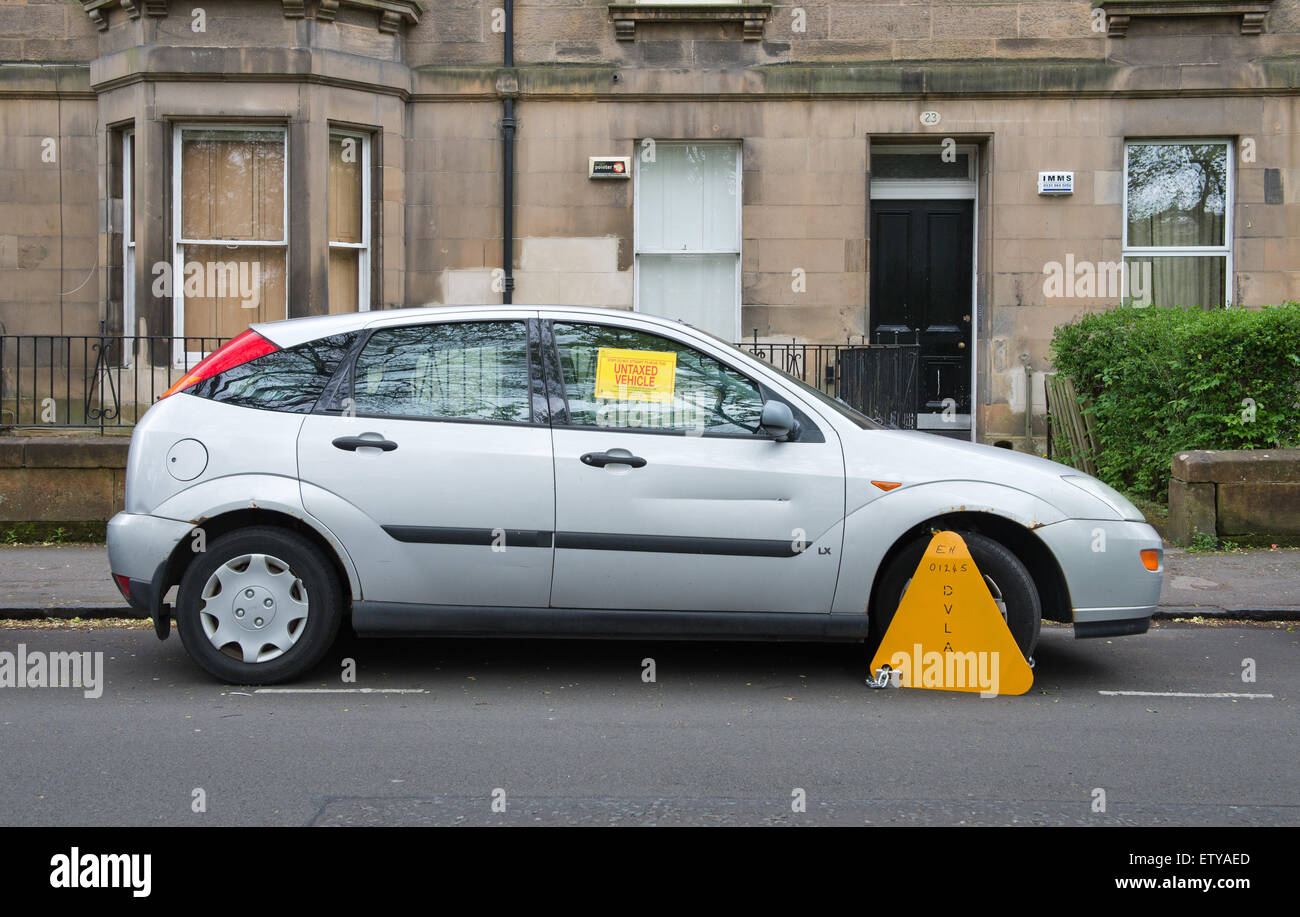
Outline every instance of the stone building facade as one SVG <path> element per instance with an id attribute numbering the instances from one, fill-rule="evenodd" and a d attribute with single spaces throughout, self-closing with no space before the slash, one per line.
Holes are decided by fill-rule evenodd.
<path id="1" fill-rule="evenodd" d="M 931 407 L 976 440 L 1020 442 L 1028 410 L 1041 414 L 1052 328 L 1083 313 L 1128 302 L 1239 308 L 1300 298 L 1300 0 L 813 0 L 791 3 L 568 0 L 7 0 L 0 2 L 0 315 L 4 334 L 130 334 L 228 338 L 252 321 L 405 305 L 496 302 L 612 305 L 680 317 L 734 340 L 828 343 L 920 337 Z M 509 135 L 513 154 L 508 261 L 504 159 Z M 198 340 L 175 345 L 173 356 L 209 348 Z"/>

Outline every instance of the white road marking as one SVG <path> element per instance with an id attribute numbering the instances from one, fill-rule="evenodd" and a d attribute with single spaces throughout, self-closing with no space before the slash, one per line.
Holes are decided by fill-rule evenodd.
<path id="1" fill-rule="evenodd" d="M 265 687 L 255 689 L 255 693 L 262 694 L 423 694 L 428 693 L 427 689 L 411 689 L 391 688 L 387 689 L 357 688 L 287 688 Z"/>
<path id="2" fill-rule="evenodd" d="M 1242 693 L 1220 692 L 1208 693 L 1186 692 L 1119 691 L 1110 691 L 1102 690 L 1097 693 L 1107 696 L 1173 697 L 1192 698 L 1234 698 L 1257 699 L 1273 699 L 1274 695 L 1270 693 Z"/>

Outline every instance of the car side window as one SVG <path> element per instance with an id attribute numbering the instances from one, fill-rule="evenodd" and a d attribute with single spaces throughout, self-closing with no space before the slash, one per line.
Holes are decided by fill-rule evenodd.
<path id="1" fill-rule="evenodd" d="M 382 328 L 373 333 L 357 357 L 354 374 L 353 403 L 357 414 L 436 419 L 459 419 L 525 423 L 531 421 L 527 325 L 520 321 L 479 321 Z"/>
<path id="2" fill-rule="evenodd" d="M 342 334 L 314 340 L 294 347 L 275 351 L 201 381 L 190 390 L 190 394 L 233 405 L 292 413 L 310 413 L 355 339 L 355 334 Z"/>
<path id="3" fill-rule="evenodd" d="M 569 424 L 578 425 L 720 435 L 757 435 L 760 431 L 763 398 L 758 386 L 744 375 L 693 348 L 664 337 L 631 329 L 584 323 L 554 323 L 553 332 L 568 408 Z"/>

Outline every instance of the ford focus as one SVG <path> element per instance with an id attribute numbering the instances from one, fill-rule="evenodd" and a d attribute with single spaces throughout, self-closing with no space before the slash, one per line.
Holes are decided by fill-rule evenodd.
<path id="1" fill-rule="evenodd" d="M 208 674 L 235 684 L 266 684 L 298 678 L 322 659 L 344 625 L 362 634 L 752 639 L 880 642 L 934 531 L 959 532 L 1022 653 L 1031 659 L 1043 619 L 1071 624 L 1076 638 L 1144 633 L 1157 603 L 1163 572 L 1160 537 L 1123 495 L 1080 471 L 1031 456 L 921 433 L 885 428 L 791 375 L 687 325 L 638 313 L 577 307 L 482 306 L 425 308 L 306 318 L 253 326 L 194 367 L 138 422 L 130 444 L 124 509 L 107 526 L 111 576 L 132 606 L 150 614 L 162 639 L 174 624 L 188 653 Z"/>

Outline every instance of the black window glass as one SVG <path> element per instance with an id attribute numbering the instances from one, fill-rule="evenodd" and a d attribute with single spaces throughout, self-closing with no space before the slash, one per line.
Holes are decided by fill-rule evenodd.
<path id="1" fill-rule="evenodd" d="M 758 434 L 763 402 L 759 388 L 744 375 L 692 348 L 660 336 L 629 329 L 589 324 L 555 323 L 554 336 L 564 379 L 570 423 L 578 425 L 737 435 Z"/>
<path id="2" fill-rule="evenodd" d="M 357 414 L 518 422 L 530 422 L 529 362 L 526 323 L 511 321 L 485 321 L 406 326 L 375 331 L 362 349 L 356 362 L 353 399 Z"/>
<path id="3" fill-rule="evenodd" d="M 956 153 L 950 158 L 938 155 L 895 153 L 873 151 L 871 157 L 871 173 L 873 180 L 903 180 L 934 179 L 967 180 L 970 176 L 969 153 Z"/>
<path id="4" fill-rule="evenodd" d="M 326 385 L 344 358 L 354 338 L 354 334 L 343 334 L 320 339 L 304 344 L 270 353 L 244 364 L 232 368 L 199 383 L 189 390 L 193 394 L 216 401 L 240 406 L 295 413 L 310 413 Z"/>

